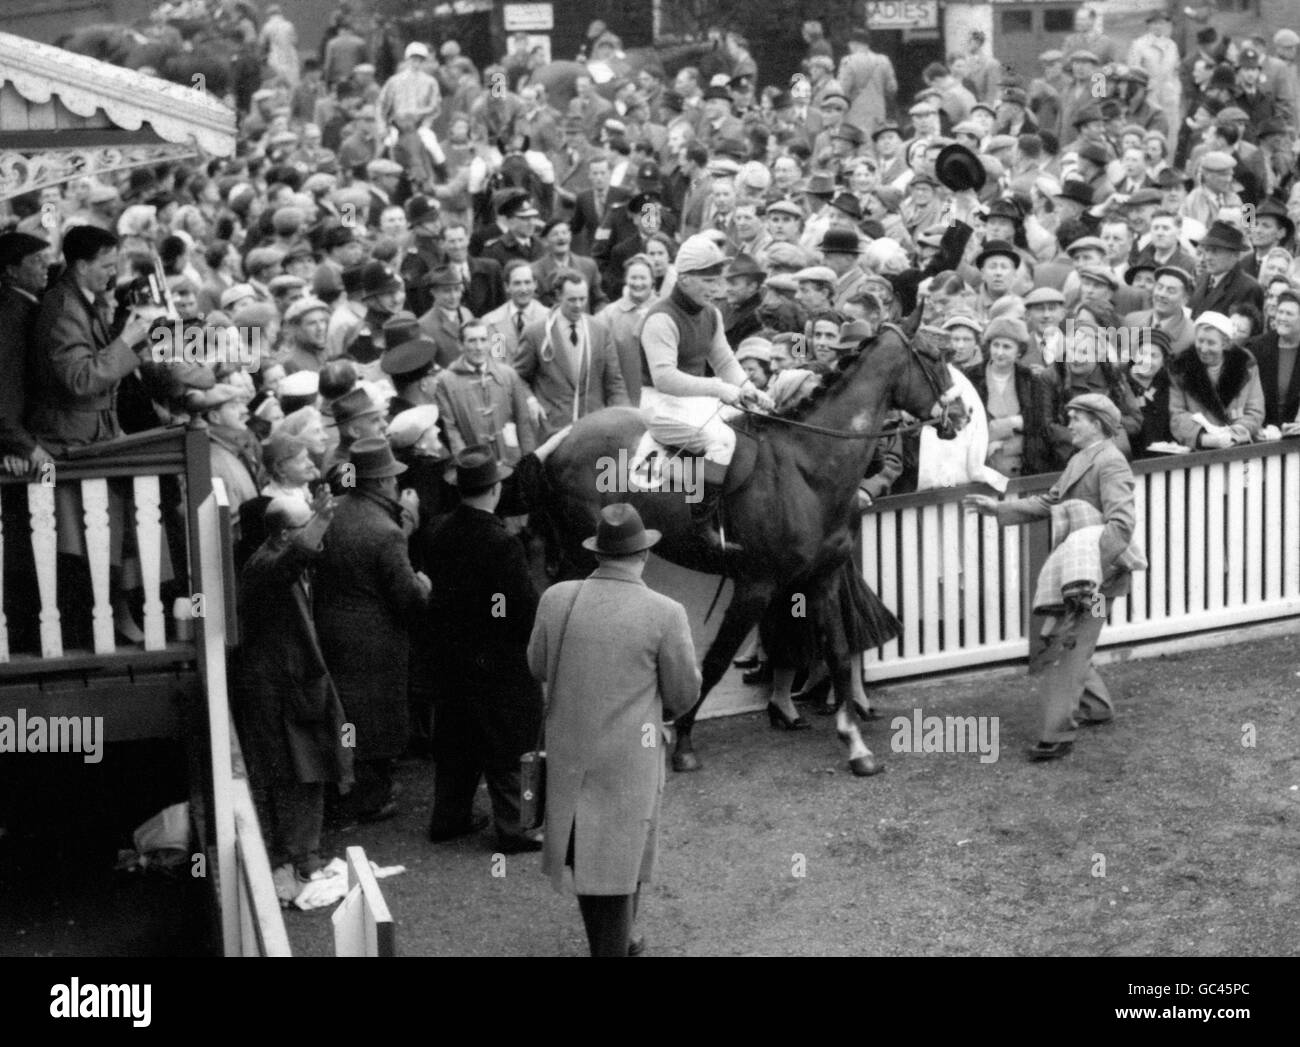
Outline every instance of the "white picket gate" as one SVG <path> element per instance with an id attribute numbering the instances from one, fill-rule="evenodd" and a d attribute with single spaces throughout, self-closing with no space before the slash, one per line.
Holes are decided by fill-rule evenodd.
<path id="1" fill-rule="evenodd" d="M 1133 577 L 1132 594 L 1114 602 L 1110 623 L 1101 635 L 1101 646 L 1124 645 L 1300 615 L 1300 445 L 1290 441 L 1136 461 L 1137 526 L 1151 566 Z M 862 520 L 863 576 L 904 624 L 903 637 L 865 656 L 868 679 L 885 680 L 1027 658 L 1034 624 L 1027 614 L 1038 570 L 1048 551 L 1047 523 L 1004 529 L 992 519 L 962 512 L 960 498 L 985 488 L 963 487 L 879 499 Z M 1007 498 L 1046 490 L 1055 477 L 1048 475 L 1013 480 Z"/>

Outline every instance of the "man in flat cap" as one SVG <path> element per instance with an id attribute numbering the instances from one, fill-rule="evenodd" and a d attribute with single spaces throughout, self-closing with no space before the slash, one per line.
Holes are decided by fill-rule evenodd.
<path id="1" fill-rule="evenodd" d="M 1039 741 L 1028 753 L 1033 761 L 1056 760 L 1070 753 L 1079 727 L 1107 724 L 1115 715 L 1108 689 L 1090 662 L 1101 630 L 1109 613 L 1112 599 L 1129 593 L 1131 570 L 1145 566 L 1139 551 L 1130 548 L 1136 527 L 1135 480 L 1130 466 L 1111 438 L 1121 431 L 1121 413 L 1112 401 L 1098 392 L 1072 398 L 1067 407 L 1074 453 L 1047 494 L 1001 502 L 980 494 L 962 499 L 966 509 L 996 518 L 1004 527 L 1052 518 L 1064 502 L 1078 500 L 1088 504 L 1101 525 L 1098 541 L 1102 582 L 1094 591 L 1067 603 L 1064 611 L 1049 618 L 1047 647 L 1034 659 L 1034 665 L 1045 666 L 1039 687 L 1042 722 Z"/>
<path id="2" fill-rule="evenodd" d="M 1183 217 L 1194 219 L 1208 229 L 1218 218 L 1222 210 L 1240 208 L 1244 202 L 1236 190 L 1235 171 L 1237 167 L 1236 158 L 1230 153 L 1213 149 L 1201 157 L 1199 172 L 1200 184 L 1189 193 L 1181 209 Z"/>

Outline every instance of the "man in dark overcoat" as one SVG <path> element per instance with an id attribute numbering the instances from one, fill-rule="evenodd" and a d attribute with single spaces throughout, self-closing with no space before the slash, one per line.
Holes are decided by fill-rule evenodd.
<path id="1" fill-rule="evenodd" d="M 309 507 L 300 499 L 280 497 L 271 502 L 264 517 L 269 535 L 241 571 L 238 593 L 239 619 L 242 635 L 234 676 L 233 704 L 260 820 L 265 832 L 273 870 L 287 863 L 300 886 L 321 866 L 320 845 L 326 782 L 351 782 L 352 750 L 343 745 L 345 714 L 324 660 L 312 614 L 313 588 L 309 567 L 320 554 L 322 541 L 335 511 L 332 497 L 324 490 Z"/>
<path id="2" fill-rule="evenodd" d="M 383 437 L 366 437 L 351 445 L 350 463 L 354 487 L 346 488 L 326 537 L 315 580 L 315 619 L 324 656 L 353 732 L 349 739 L 355 747 L 356 788 L 349 798 L 349 813 L 364 821 L 384 820 L 398 814 L 392 794 L 393 765 L 407 745 L 409 630 L 424 614 L 431 591 L 428 578 L 412 569 L 406 541 L 418 522 L 414 492 L 404 492 L 399 500 L 396 476 L 406 471 Z"/>
<path id="3" fill-rule="evenodd" d="M 525 831 L 520 824 L 520 757 L 537 742 L 542 712 L 540 688 L 527 667 L 526 649 L 538 604 L 523 545 L 494 512 L 501 497 L 502 483 L 514 470 L 498 464 L 489 446 L 467 447 L 456 456 L 454 478 L 463 500 L 426 542 L 421 558 L 433 583 L 429 639 L 440 685 L 434 708 L 435 799 L 429 834 L 434 843 L 454 838 L 484 827 L 487 822 L 473 818 L 473 799 L 480 780 L 486 776 L 499 846 L 506 853 L 540 849 L 538 833 Z"/>

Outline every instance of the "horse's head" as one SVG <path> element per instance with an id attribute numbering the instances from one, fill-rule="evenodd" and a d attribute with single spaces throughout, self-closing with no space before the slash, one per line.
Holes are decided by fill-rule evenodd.
<path id="1" fill-rule="evenodd" d="M 937 346 L 922 337 L 906 342 L 898 334 L 899 349 L 907 358 L 899 380 L 893 391 L 894 405 L 919 419 L 932 418 L 938 420 L 937 435 L 943 439 L 952 439 L 968 420 L 966 407 L 951 377 L 949 368 Z"/>

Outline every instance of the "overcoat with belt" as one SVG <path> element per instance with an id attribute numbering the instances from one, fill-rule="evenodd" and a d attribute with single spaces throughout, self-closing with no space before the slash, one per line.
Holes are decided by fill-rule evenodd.
<path id="1" fill-rule="evenodd" d="M 555 681 L 548 699 L 545 745 L 548 754 L 544 869 L 558 891 L 567 883 L 565 859 L 571 834 L 574 842 L 573 890 L 585 895 L 623 895 L 635 893 L 639 884 L 651 881 L 656 858 L 658 821 L 664 780 L 664 709 L 672 719 L 691 708 L 698 697 L 701 681 L 685 608 L 648 587 L 632 570 L 606 562 L 584 581 L 555 584 L 543 594 L 528 649 L 528 663 L 536 678 Z M 561 646 L 561 629 L 576 592 L 577 596 Z"/>

